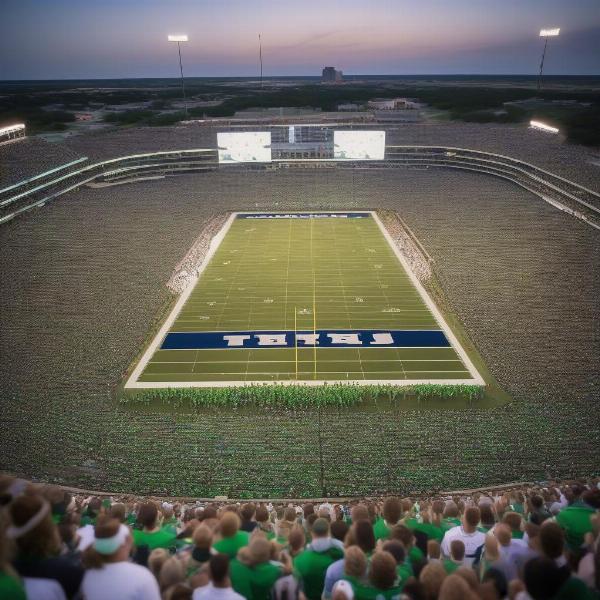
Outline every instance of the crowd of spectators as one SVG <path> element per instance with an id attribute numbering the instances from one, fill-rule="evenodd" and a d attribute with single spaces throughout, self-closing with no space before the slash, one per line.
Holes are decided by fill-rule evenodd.
<path id="1" fill-rule="evenodd" d="M 84 156 L 62 144 L 53 144 L 36 137 L 28 137 L 28 138 L 0 146 L 0 189 L 13 185 L 52 169 L 65 165 Z"/>
<path id="2" fill-rule="evenodd" d="M 390 497 L 378 500 L 293 504 L 204 502 L 174 503 L 139 498 L 133 502 L 106 498 L 74 496 L 59 487 L 34 485 L 18 479 L 0 479 L 0 599 L 103 600 L 116 598 L 162 600 L 250 599 L 417 600 L 504 599 L 527 600 L 600 598 L 600 481 L 575 482 L 560 486 L 518 488 L 505 492 L 414 499 Z"/>

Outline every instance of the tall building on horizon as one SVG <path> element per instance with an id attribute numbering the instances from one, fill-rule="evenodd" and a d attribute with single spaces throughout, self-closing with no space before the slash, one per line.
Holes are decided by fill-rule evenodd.
<path id="1" fill-rule="evenodd" d="M 343 79 L 343 74 L 341 70 L 336 70 L 335 67 L 328 66 L 323 68 L 322 73 L 322 82 L 331 83 L 341 82 Z"/>

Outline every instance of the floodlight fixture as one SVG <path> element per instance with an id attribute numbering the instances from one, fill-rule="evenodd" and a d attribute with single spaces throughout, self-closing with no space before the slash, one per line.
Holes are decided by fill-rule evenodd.
<path id="1" fill-rule="evenodd" d="M 180 34 L 174 35 L 170 34 L 168 37 L 168 41 L 177 43 L 179 59 L 180 71 L 181 78 L 182 94 L 184 103 L 184 107 L 186 119 L 188 118 L 188 113 L 187 102 L 185 92 L 184 78 L 183 73 L 180 43 L 189 42 L 187 34 Z"/>
<path id="2" fill-rule="evenodd" d="M 542 122 L 534 120 L 531 120 L 530 123 L 531 128 L 535 129 L 549 133 L 556 134 L 560 131 L 558 128 L 550 126 Z"/>
<path id="3" fill-rule="evenodd" d="M 541 90 L 543 69 L 546 51 L 549 37 L 554 37 L 558 36 L 560 32 L 560 28 L 550 28 L 548 29 L 541 29 L 539 36 L 544 38 L 545 40 L 540 66 L 539 77 L 538 75 L 537 89 Z"/>
<path id="4" fill-rule="evenodd" d="M 540 32 L 540 37 L 554 37 L 558 36 L 560 32 L 560 28 L 555 28 L 551 29 L 542 29 Z"/>
<path id="5" fill-rule="evenodd" d="M 16 124 L 0 128 L 0 135 L 3 135 L 13 133 L 24 130 L 25 128 L 25 124 L 19 123 L 20 124 Z"/>
<path id="6" fill-rule="evenodd" d="M 259 32 L 258 36 L 259 46 L 259 50 L 260 72 L 260 86 L 262 89 L 263 85 L 263 70 L 262 49 L 262 44 L 261 35 Z"/>

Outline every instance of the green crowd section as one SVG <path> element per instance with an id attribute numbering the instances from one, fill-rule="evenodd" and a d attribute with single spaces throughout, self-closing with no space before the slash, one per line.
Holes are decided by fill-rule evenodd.
<path id="1" fill-rule="evenodd" d="M 439 330 L 440 326 L 425 303 L 373 217 L 369 215 L 362 218 L 339 218 L 235 219 L 171 327 L 170 332 L 226 332 L 279 330 L 308 332 L 319 330 Z M 365 380 L 460 380 L 472 377 L 454 348 L 338 348 L 287 348 L 245 348 L 174 350 L 156 350 L 139 378 L 140 382 L 240 382 L 297 380 L 342 381 Z"/>

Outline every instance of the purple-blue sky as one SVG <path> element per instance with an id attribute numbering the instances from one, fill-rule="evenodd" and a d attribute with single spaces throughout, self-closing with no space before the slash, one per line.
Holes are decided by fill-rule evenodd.
<path id="1" fill-rule="evenodd" d="M 318 75 L 323 65 L 334 65 L 349 74 L 534 74 L 537 70 L 543 42 L 537 36 L 541 27 L 561 27 L 561 36 L 551 40 L 545 70 L 549 74 L 600 74 L 600 0 L 0 0 L 0 79 L 156 77 L 178 76 L 176 48 L 165 40 L 168 33 L 187 33 L 191 40 L 182 47 L 186 76 L 255 76 L 258 70 L 257 35 L 262 32 L 265 75 Z"/>

